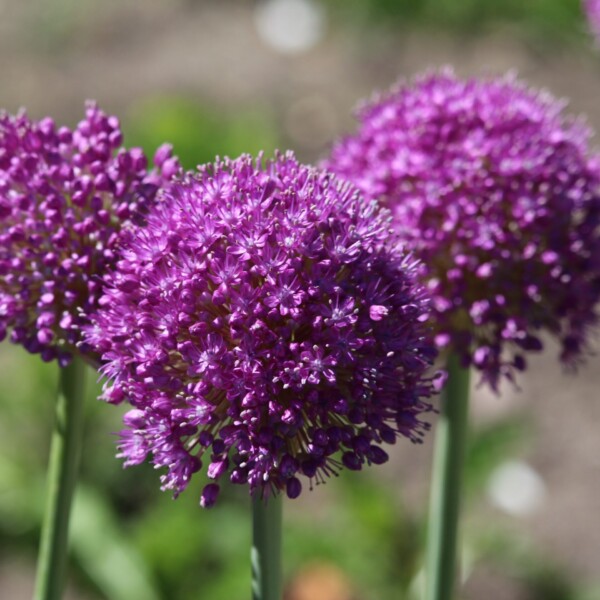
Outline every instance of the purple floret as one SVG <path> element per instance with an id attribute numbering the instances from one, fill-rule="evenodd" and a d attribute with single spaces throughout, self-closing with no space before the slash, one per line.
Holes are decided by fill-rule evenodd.
<path id="1" fill-rule="evenodd" d="M 0 112 L 0 340 L 10 332 L 10 340 L 49 361 L 58 358 L 60 365 L 66 364 L 80 339 L 82 325 L 86 323 L 101 294 L 101 277 L 106 269 L 114 263 L 119 231 L 141 217 L 153 201 L 159 186 L 180 170 L 167 145 L 160 148 L 155 159 L 156 169 L 148 174 L 146 157 L 140 148 L 120 149 L 122 138 L 118 118 L 104 114 L 94 103 L 87 103 L 85 119 L 72 131 L 65 127 L 57 128 L 50 118 L 35 122 L 22 113 L 15 116 Z"/>
<path id="2" fill-rule="evenodd" d="M 562 344 L 561 361 L 571 366 L 588 350 L 591 326 L 598 322 L 596 309 L 600 295 L 600 160 L 589 152 L 590 131 L 582 122 L 562 117 L 563 104 L 547 93 L 531 90 L 510 76 L 484 80 L 460 80 L 448 69 L 399 86 L 367 103 L 358 111 L 359 127 L 357 133 L 338 142 L 325 164 L 331 170 L 355 183 L 369 199 L 378 199 L 393 212 L 396 231 L 423 263 L 423 276 L 432 295 L 438 346 L 451 348 L 482 373 L 483 379 L 496 389 L 500 378 L 525 369 L 525 353 L 542 349 L 541 335 L 545 330 Z"/>
<path id="3" fill-rule="evenodd" d="M 378 212 L 375 203 L 365 203 L 354 187 L 325 172 L 300 165 L 290 153 L 267 162 L 246 156 L 205 166 L 164 191 L 148 216 L 146 227 L 131 232 L 123 245 L 117 270 L 107 278 L 106 294 L 86 340 L 102 354 L 107 382 L 104 395 L 110 403 L 127 399 L 134 407 L 126 416 L 119 449 L 126 465 L 140 464 L 149 453 L 155 466 L 168 468 L 162 479 L 163 488 L 180 493 L 205 461 L 208 478 L 248 485 L 251 493 L 270 494 L 285 490 L 291 499 L 300 495 L 302 476 L 318 484 L 344 467 L 356 469 L 388 460 L 380 445 L 393 443 L 400 434 L 417 443 L 428 427 L 419 417 L 430 409 L 433 381 L 426 373 L 437 353 L 424 322 L 428 305 L 421 287 L 415 283 L 416 262 L 400 250 L 390 229 L 388 211 Z M 220 486 L 213 482 L 203 490 L 201 506 L 213 505 Z"/>

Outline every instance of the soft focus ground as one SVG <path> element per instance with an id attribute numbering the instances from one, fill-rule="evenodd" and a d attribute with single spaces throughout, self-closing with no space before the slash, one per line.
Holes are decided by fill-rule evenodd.
<path id="1" fill-rule="evenodd" d="M 324 37 L 314 47 L 293 56 L 279 53 L 261 38 L 255 25 L 255 2 L 138 0 L 25 2 L 0 0 L 0 105 L 13 112 L 24 105 L 35 118 L 50 114 L 71 125 L 81 116 L 83 99 L 96 98 L 105 109 L 120 114 L 131 143 L 142 143 L 149 149 L 170 138 L 188 166 L 225 154 L 290 147 L 308 162 L 322 157 L 334 136 L 352 127 L 350 112 L 357 99 L 423 69 L 452 63 L 462 75 L 503 72 L 515 68 L 524 79 L 571 99 L 571 111 L 588 113 L 591 124 L 600 129 L 600 54 L 594 51 L 577 14 L 577 2 L 546 0 L 544 14 L 510 22 L 479 18 L 462 28 L 459 14 L 448 28 L 423 16 L 414 21 L 399 15 L 367 20 L 357 0 L 348 3 L 359 16 L 336 11 L 336 2 L 329 3 Z M 473 440 L 467 472 L 469 516 L 465 528 L 466 581 L 462 597 L 471 600 L 597 600 L 600 596 L 600 397 L 600 361 L 594 356 L 576 377 L 561 373 L 551 344 L 547 353 L 533 359 L 519 391 L 506 387 L 499 398 L 477 389 L 473 399 Z M 186 599 L 236 600 L 247 596 L 248 574 L 246 559 L 249 536 L 244 495 L 236 493 L 210 513 L 195 507 L 199 483 L 174 504 L 158 490 L 157 475 L 150 469 L 120 471 L 109 432 L 117 430 L 120 410 L 95 403 L 90 389 L 90 416 L 83 466 L 83 483 L 74 526 L 72 581 L 68 598 L 121 600 Z M 388 600 L 417 587 L 432 436 L 422 448 L 399 442 L 389 465 L 367 474 L 354 474 L 288 505 L 288 600 Z M 24 600 L 30 597 L 55 371 L 5 344 L 0 349 L 0 599 Z M 510 503 L 502 510 L 488 492 L 490 473 L 509 460 L 525 462 L 525 480 L 507 476 L 498 484 Z M 564 25 L 549 6 L 566 6 Z"/>

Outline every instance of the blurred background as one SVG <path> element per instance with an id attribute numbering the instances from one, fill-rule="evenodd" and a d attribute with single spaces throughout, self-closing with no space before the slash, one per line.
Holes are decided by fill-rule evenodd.
<path id="1" fill-rule="evenodd" d="M 50 115 L 71 126 L 82 117 L 84 99 L 95 98 L 105 110 L 121 116 L 127 145 L 142 145 L 149 152 L 168 139 L 186 167 L 221 156 L 291 147 L 305 162 L 322 158 L 336 135 L 353 128 L 352 109 L 360 98 L 425 69 L 452 63 L 460 75 L 500 74 L 513 69 L 533 84 L 569 98 L 572 112 L 588 114 L 591 124 L 600 127 L 600 56 L 588 31 L 577 0 L 0 0 L 0 106 L 12 112 L 24 106 L 33 118 Z M 506 386 L 499 397 L 474 388 L 471 440 L 467 457 L 462 598 L 468 600 L 600 600 L 600 371 L 597 356 L 575 376 L 560 371 L 552 344 L 520 380 L 520 390 Z M 115 436 L 124 409 L 97 403 L 95 375 L 90 371 L 84 455 L 72 529 L 72 564 L 67 598 L 71 600 L 241 600 L 249 597 L 249 506 L 245 490 L 229 489 L 213 511 L 198 508 L 201 477 L 175 502 L 159 490 L 158 474 L 146 466 L 124 471 L 115 457 Z M 388 465 L 362 473 L 351 473 L 286 504 L 285 547 L 286 600 L 419 600 L 432 436 L 420 447 L 398 442 Z M 25 600 L 31 598 L 54 394 L 57 382 L 56 368 L 5 343 L 0 346 L 0 599 Z"/>

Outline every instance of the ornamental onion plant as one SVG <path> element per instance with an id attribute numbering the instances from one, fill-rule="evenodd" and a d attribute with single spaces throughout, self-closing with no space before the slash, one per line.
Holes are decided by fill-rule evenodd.
<path id="1" fill-rule="evenodd" d="M 141 149 L 120 149 L 122 138 L 118 118 L 104 114 L 94 103 L 88 103 L 84 118 L 74 130 L 56 126 L 50 118 L 34 121 L 23 112 L 15 116 L 0 113 L 0 340 L 5 338 L 48 361 L 56 361 L 60 368 L 60 380 L 50 454 L 47 503 L 43 524 L 35 594 L 36 600 L 55 600 L 62 596 L 67 544 L 69 514 L 77 475 L 83 419 L 84 362 L 77 352 L 82 349 L 87 360 L 94 363 L 93 355 L 85 355 L 85 346 L 81 346 L 81 329 L 97 306 L 101 291 L 101 275 L 113 264 L 120 231 L 137 223 L 154 200 L 158 187 L 179 169 L 168 145 L 160 148 L 155 157 L 156 169 L 148 174 L 146 158 Z"/>
<path id="2" fill-rule="evenodd" d="M 583 7 L 585 12 L 587 16 L 589 26 L 592 33 L 597 39 L 600 38 L 600 0 L 582 0 Z"/>
<path id="3" fill-rule="evenodd" d="M 268 160 L 246 156 L 205 165 L 164 189 L 149 212 L 145 226 L 126 233 L 115 269 L 105 276 L 104 296 L 84 340 L 101 355 L 106 383 L 103 397 L 114 404 L 125 400 L 133 406 L 125 416 L 118 449 L 127 466 L 140 464 L 149 456 L 156 467 L 162 469 L 162 488 L 177 495 L 190 485 L 193 475 L 203 469 L 210 482 L 203 486 L 199 503 L 207 509 L 216 503 L 222 481 L 247 486 L 253 502 L 253 597 L 258 600 L 280 600 L 281 493 L 296 499 L 304 487 L 322 483 L 343 469 L 357 470 L 389 460 L 384 447 L 402 437 L 418 443 L 429 426 L 421 417 L 430 411 L 435 382 L 427 372 L 437 354 L 427 325 L 428 302 L 423 288 L 416 283 L 417 261 L 403 251 L 390 227 L 390 213 L 363 199 L 355 187 L 324 171 L 299 164 L 290 152 Z"/>
<path id="4" fill-rule="evenodd" d="M 358 131 L 336 143 L 324 166 L 357 185 L 368 199 L 376 199 L 393 213 L 395 232 L 421 262 L 420 277 L 433 297 L 433 322 L 437 344 L 448 360 L 448 380 L 437 432 L 427 562 L 427 600 L 452 598 L 464 438 L 466 434 L 469 369 L 476 370 L 482 381 L 496 391 L 501 379 L 515 380 L 515 374 L 526 369 L 526 354 L 543 349 L 542 333 L 555 338 L 561 346 L 560 363 L 574 367 L 588 350 L 591 328 L 597 323 L 600 288 L 600 160 L 589 148 L 591 133 L 582 120 L 563 116 L 564 104 L 546 92 L 534 91 L 510 75 L 499 78 L 462 80 L 448 68 L 399 85 L 363 104 L 358 111 Z"/>

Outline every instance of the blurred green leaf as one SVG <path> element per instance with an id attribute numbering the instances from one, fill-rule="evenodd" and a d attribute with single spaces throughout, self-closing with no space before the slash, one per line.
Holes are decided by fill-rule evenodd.
<path id="1" fill-rule="evenodd" d="M 216 156 L 229 156 L 233 158 L 242 153 L 256 154 L 263 149 L 268 155 L 273 153 L 278 144 L 273 118 L 263 111 L 240 110 L 227 112 L 183 98 L 153 98 L 136 107 L 125 129 L 128 143 L 142 146 L 151 155 L 160 144 L 168 142 L 173 144 L 175 153 L 180 159 L 184 167 L 193 168 L 200 164 L 214 161 Z"/>
<path id="2" fill-rule="evenodd" d="M 554 43 L 559 39 L 576 41 L 584 27 L 584 21 L 580 0 L 508 0 L 496 1 L 474 0 L 369 0 L 325 0 L 333 12 L 353 21 L 369 20 L 383 22 L 389 25 L 437 27 L 444 30 L 453 29 L 475 34 L 492 25 L 500 23 L 511 24 L 533 34 L 552 34 Z"/>
<path id="3" fill-rule="evenodd" d="M 250 511 L 248 502 L 238 502 L 226 492 L 214 509 L 207 511 L 199 508 L 197 496 L 190 490 L 174 501 L 169 494 L 161 494 L 151 508 L 143 513 L 136 521 L 133 533 L 136 544 L 148 565 L 157 573 L 165 599 L 175 597 L 174 589 L 178 589 L 177 598 L 184 600 L 206 597 L 216 600 L 232 600 L 246 597 L 250 584 L 249 550 L 250 546 Z"/>
<path id="4" fill-rule="evenodd" d="M 472 494 L 481 492 L 487 484 L 490 475 L 495 468 L 522 449 L 531 430 L 527 421 L 521 414 L 483 427 L 471 430 L 469 436 L 466 452 L 464 477 L 466 492 Z"/>
<path id="5" fill-rule="evenodd" d="M 118 517 L 111 511 L 109 502 L 99 491 L 80 485 L 76 493 L 71 521 L 71 538 L 72 552 L 86 573 L 106 598 L 113 600 L 160 600 L 155 591 L 156 587 L 149 571 L 139 553 L 120 527 Z"/>
<path id="6" fill-rule="evenodd" d="M 19 535 L 37 526 L 41 518 L 45 488 L 45 483 L 41 473 L 30 473 L 16 462 L 1 454 L 0 455 L 0 532 L 6 535 Z"/>

